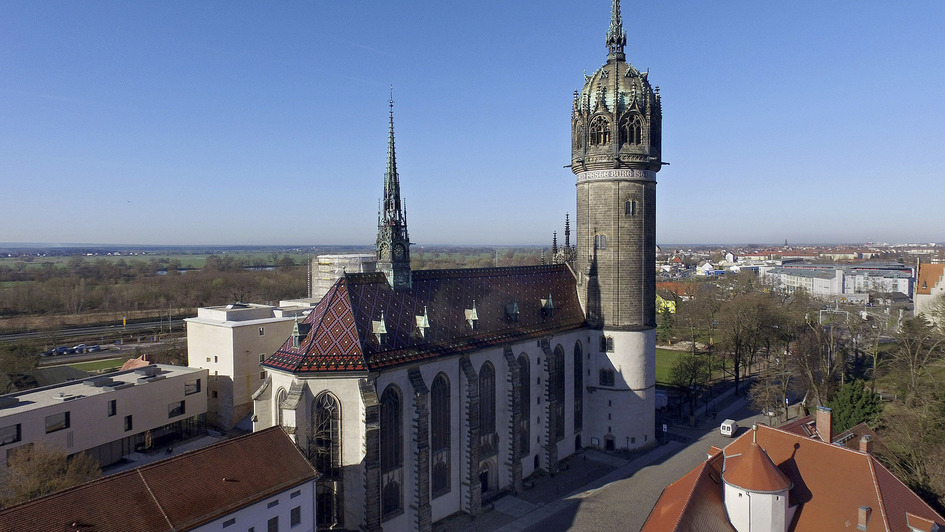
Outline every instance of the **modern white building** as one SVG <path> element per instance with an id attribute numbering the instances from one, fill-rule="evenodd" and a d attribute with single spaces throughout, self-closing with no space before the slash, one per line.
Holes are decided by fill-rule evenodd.
<path id="1" fill-rule="evenodd" d="M 25 503 L 0 510 L 0 532 L 83 530 L 125 530 L 139 532 L 203 531 L 311 532 L 316 528 L 315 484 L 318 474 L 299 452 L 280 428 L 274 428 L 222 442 L 164 460 L 113 475 Z"/>
<path id="2" fill-rule="evenodd" d="M 178 366 L 150 365 L 141 368 L 0 396 L 0 451 L 7 460 L 20 449 L 37 442 L 64 449 L 70 454 L 84 452 L 99 462 L 103 467 L 116 462 L 126 455 L 204 432 L 207 407 L 206 383 L 208 374 L 206 370 Z M 6 468 L 6 460 L 0 459 L 0 468 Z"/>
<path id="3" fill-rule="evenodd" d="M 764 266 L 759 268 L 759 276 L 773 281 L 789 292 L 802 289 L 815 297 L 826 299 L 844 299 L 851 302 L 867 302 L 871 294 L 882 294 L 901 293 L 911 299 L 913 295 L 913 268 L 899 264 L 824 265 L 804 263 L 787 263 L 777 267 Z"/>
<path id="4" fill-rule="evenodd" d="M 197 317 L 184 319 L 187 324 L 188 366 L 195 368 L 203 368 L 209 371 L 208 423 L 224 430 L 232 429 L 239 421 L 252 413 L 252 395 L 266 377 L 260 365 L 267 357 L 278 349 L 292 332 L 294 324 L 312 308 L 305 306 L 279 306 L 237 303 L 224 306 L 199 308 Z"/>

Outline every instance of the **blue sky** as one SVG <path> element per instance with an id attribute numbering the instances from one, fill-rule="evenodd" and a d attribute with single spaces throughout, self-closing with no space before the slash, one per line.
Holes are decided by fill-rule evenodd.
<path id="1" fill-rule="evenodd" d="M 0 242 L 160 244 L 372 244 L 386 156 L 389 86 L 394 85 L 397 156 L 412 240 L 420 244 L 548 245 L 574 207 L 574 178 L 568 169 L 571 96 L 604 61 L 610 1 L 348 2 L 0 2 Z M 658 243 L 892 242 L 945 240 L 945 218 L 941 214 L 945 168 L 945 2 L 818 2 L 624 2 L 628 61 L 649 73 L 663 97 L 663 158 L 672 164 L 658 174 Z"/>

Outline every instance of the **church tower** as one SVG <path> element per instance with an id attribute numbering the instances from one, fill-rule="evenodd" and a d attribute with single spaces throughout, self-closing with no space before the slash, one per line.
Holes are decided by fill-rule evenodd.
<path id="1" fill-rule="evenodd" d="M 626 41 L 619 0 L 613 0 L 610 27 L 606 35 L 607 62 L 592 75 L 585 75 L 584 88 L 574 94 L 572 117 L 572 170 L 576 176 L 577 204 L 575 227 L 577 239 L 575 270 L 578 277 L 579 296 L 591 328 L 600 330 L 601 371 L 613 372 L 613 386 L 601 386 L 602 392 L 591 396 L 608 404 L 622 403 L 627 413 L 622 421 L 606 422 L 607 438 L 613 438 L 616 448 L 640 446 L 653 441 L 655 378 L 655 272 L 656 173 L 661 169 L 661 105 L 658 87 L 651 87 L 647 72 L 641 72 L 626 61 L 624 49 Z M 610 384 L 611 380 L 602 378 L 601 383 Z"/>
<path id="2" fill-rule="evenodd" d="M 405 210 L 401 203 L 399 178 L 396 167 L 393 118 L 393 100 L 391 95 L 387 165 L 384 180 L 384 194 L 378 218 L 378 233 L 376 245 L 377 270 L 384 273 L 388 281 L 395 290 L 409 289 L 412 285 L 412 279 L 410 265 L 409 242 Z"/>

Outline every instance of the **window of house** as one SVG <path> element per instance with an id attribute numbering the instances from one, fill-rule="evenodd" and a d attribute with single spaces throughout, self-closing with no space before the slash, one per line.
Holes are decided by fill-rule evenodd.
<path id="1" fill-rule="evenodd" d="M 125 432 L 133 430 L 133 422 L 132 415 L 127 415 L 124 419 L 124 428 Z"/>
<path id="2" fill-rule="evenodd" d="M 267 525 L 267 532 L 278 532 L 278 516 L 276 516 L 268 520 Z"/>
<path id="3" fill-rule="evenodd" d="M 218 363 L 218 356 L 214 356 L 213 358 L 214 363 Z"/>
<path id="4" fill-rule="evenodd" d="M 267 509 L 270 509 L 278 505 L 279 503 L 278 499 L 273 501 L 272 501 L 267 504 Z"/>
<path id="5" fill-rule="evenodd" d="M 263 336 L 264 334 L 264 327 L 260 327 L 259 326 L 258 331 L 259 336 Z"/>
<path id="6" fill-rule="evenodd" d="M 185 389 L 184 391 L 185 395 L 189 395 L 201 392 L 201 386 L 200 379 L 193 379 L 195 380 L 185 381 Z"/>
<path id="7" fill-rule="evenodd" d="M 554 351 L 555 370 L 554 375 L 550 376 L 553 380 L 552 385 L 554 385 L 556 401 L 553 405 L 554 425 L 555 432 L 554 435 L 556 441 L 560 441 L 564 438 L 565 430 L 565 392 L 566 388 L 565 381 L 565 352 L 561 345 L 557 345 Z"/>
<path id="8" fill-rule="evenodd" d="M 599 385 L 604 386 L 613 387 L 615 382 L 615 376 L 613 370 L 605 369 L 601 369 L 599 376 Z"/>
<path id="9" fill-rule="evenodd" d="M 300 506 L 296 506 L 290 510 L 290 526 L 296 526 L 301 524 L 301 510 Z"/>
<path id="10" fill-rule="evenodd" d="M 259 374 L 259 378 L 260 380 L 264 380 L 266 377 L 266 373 L 265 371 L 261 371 Z"/>
<path id="11" fill-rule="evenodd" d="M 212 391 L 211 394 L 211 398 L 216 399 L 218 396 L 218 392 L 216 391 Z"/>
<path id="12" fill-rule="evenodd" d="M 232 518 L 223 522 L 222 527 L 225 528 L 229 527 L 235 524 L 236 522 L 236 518 Z"/>
<path id="13" fill-rule="evenodd" d="M 301 491 L 299 490 L 297 490 L 290 493 L 290 499 L 295 498 L 301 495 Z"/>
<path id="14" fill-rule="evenodd" d="M 595 235 L 595 249 L 607 249 L 607 239 L 606 235 L 602 234 L 597 234 L 599 235 Z"/>
<path id="15" fill-rule="evenodd" d="M 584 389 L 583 382 L 583 358 L 582 347 L 580 343 L 576 342 L 574 347 L 573 356 L 573 413 L 574 431 L 579 433 L 583 428 L 583 393 Z"/>
<path id="16" fill-rule="evenodd" d="M 169 403 L 168 406 L 168 419 L 183 415 L 185 412 L 185 401 L 181 400 L 181 401 Z"/>
<path id="17" fill-rule="evenodd" d="M 627 200 L 625 204 L 625 216 L 635 216 L 637 208 L 637 202 L 634 200 Z"/>
<path id="18" fill-rule="evenodd" d="M 259 362 L 261 363 L 265 361 L 265 354 L 259 354 Z"/>
<path id="19" fill-rule="evenodd" d="M 107 403 L 107 416 L 110 417 L 115 416 L 117 411 L 117 400 L 109 400 Z"/>
<path id="20" fill-rule="evenodd" d="M 0 446 L 18 442 L 21 440 L 21 424 L 15 424 L 0 428 Z"/>
<path id="21" fill-rule="evenodd" d="M 45 433 L 50 433 L 69 428 L 70 426 L 70 412 L 67 411 L 45 417 Z"/>

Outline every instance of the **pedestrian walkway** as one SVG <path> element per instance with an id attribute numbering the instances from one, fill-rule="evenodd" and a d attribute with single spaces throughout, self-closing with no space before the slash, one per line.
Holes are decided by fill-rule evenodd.
<path id="1" fill-rule="evenodd" d="M 454 532 L 474 530 L 499 530 L 509 532 L 523 530 L 558 512 L 573 499 L 581 498 L 610 483 L 628 477 L 644 467 L 678 451 L 684 445 L 678 442 L 671 443 L 627 456 L 607 453 L 591 449 L 585 449 L 563 460 L 560 471 L 554 475 L 542 474 L 528 480 L 531 486 L 518 495 L 508 495 L 485 506 L 483 513 L 476 517 L 465 514 L 458 514 L 434 524 L 434 530 L 442 532 Z"/>
<path id="2" fill-rule="evenodd" d="M 642 469 L 652 464 L 661 462 L 680 451 L 691 441 L 716 428 L 715 422 L 710 419 L 706 419 L 695 427 L 684 424 L 670 426 L 670 434 L 678 434 L 683 441 L 672 440 L 659 446 L 631 454 L 609 453 L 591 449 L 584 449 L 561 461 L 561 470 L 554 475 L 540 474 L 528 479 L 528 484 L 523 492 L 517 495 L 507 495 L 485 506 L 482 513 L 475 517 L 464 514 L 458 514 L 435 523 L 433 529 L 440 532 L 480 531 L 493 530 L 505 532 L 515 532 L 527 529 L 563 511 L 577 499 L 583 499 L 609 484 L 630 477 Z M 718 420 L 733 415 L 746 404 L 746 398 L 734 395 L 734 389 L 720 395 L 709 403 L 708 408 L 715 408 Z"/>

